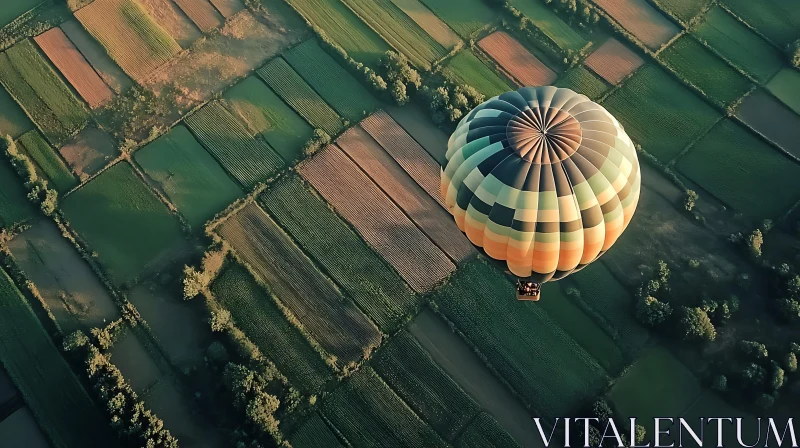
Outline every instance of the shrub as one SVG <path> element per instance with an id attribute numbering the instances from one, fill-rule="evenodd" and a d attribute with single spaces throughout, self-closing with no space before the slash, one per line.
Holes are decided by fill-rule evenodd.
<path id="1" fill-rule="evenodd" d="M 724 375 L 718 375 L 713 379 L 711 387 L 712 389 L 719 392 L 723 392 L 727 390 L 727 377 Z"/>
<path id="2" fill-rule="evenodd" d="M 636 424 L 635 429 L 635 440 L 636 444 L 640 444 L 644 442 L 647 434 L 646 429 L 644 426 Z"/>
<path id="3" fill-rule="evenodd" d="M 685 193 L 684 206 L 686 211 L 692 211 L 695 206 L 699 196 L 697 192 L 688 188 Z"/>
<path id="4" fill-rule="evenodd" d="M 610 406 L 606 401 L 601 399 L 594 402 L 590 407 L 589 411 L 590 417 L 594 418 L 598 418 L 601 422 L 605 422 L 609 419 L 613 417 L 613 412 Z"/>
<path id="5" fill-rule="evenodd" d="M 784 366 L 787 372 L 792 373 L 797 372 L 798 364 L 797 357 L 795 353 L 790 352 L 786 356 L 784 360 Z"/>
<path id="6" fill-rule="evenodd" d="M 327 146 L 331 142 L 331 138 L 326 132 L 321 129 L 314 129 L 312 137 L 305 143 L 303 150 L 305 156 L 309 156 L 313 154 L 323 147 Z"/>
<path id="7" fill-rule="evenodd" d="M 683 307 L 678 325 L 678 331 L 682 338 L 686 340 L 697 340 L 714 341 L 716 338 L 716 330 L 707 313 L 702 309 L 698 307 Z"/>
<path id="8" fill-rule="evenodd" d="M 213 341 L 209 346 L 206 351 L 206 359 L 210 362 L 214 364 L 224 364 L 228 362 L 229 356 L 228 352 L 224 345 L 218 341 Z"/>
<path id="9" fill-rule="evenodd" d="M 800 68 L 800 38 L 792 43 L 788 44 L 787 51 L 789 58 L 789 62 L 792 66 L 796 68 Z"/>
<path id="10" fill-rule="evenodd" d="M 762 253 L 763 239 L 763 235 L 760 229 L 756 229 L 748 236 L 746 240 L 746 244 L 748 248 L 751 255 L 757 258 L 761 257 Z"/>
<path id="11" fill-rule="evenodd" d="M 770 409 L 774 404 L 775 400 L 773 396 L 768 394 L 764 393 L 756 399 L 755 405 L 764 410 Z"/>
<path id="12" fill-rule="evenodd" d="M 655 327 L 660 325 L 667 321 L 672 316 L 672 308 L 669 303 L 662 302 L 651 296 L 646 296 L 637 303 L 636 310 L 637 319 L 644 324 L 651 327 Z"/>

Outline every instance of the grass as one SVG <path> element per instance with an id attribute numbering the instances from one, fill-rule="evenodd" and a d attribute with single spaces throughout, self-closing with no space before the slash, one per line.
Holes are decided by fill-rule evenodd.
<path id="1" fill-rule="evenodd" d="M 654 3 L 662 10 L 669 13 L 681 21 L 687 23 L 701 12 L 713 0 L 654 0 Z"/>
<path id="2" fill-rule="evenodd" d="M 313 128 L 258 78 L 251 76 L 224 92 L 223 97 L 228 105 L 247 125 L 252 132 L 261 135 L 267 143 L 275 149 L 287 163 L 294 161 L 302 154 L 304 146 L 313 134 Z"/>
<path id="3" fill-rule="evenodd" d="M 409 333 L 402 331 L 393 336 L 389 343 L 384 347 L 373 362 L 372 367 L 409 406 L 448 441 L 454 440 L 461 430 L 480 410 L 478 406 L 434 361 Z"/>
<path id="4" fill-rule="evenodd" d="M 772 78 L 766 86 L 769 91 L 800 116 L 800 71 L 790 68 L 783 68 L 780 72 Z"/>
<path id="5" fill-rule="evenodd" d="M 212 285 L 212 292 L 220 304 L 230 311 L 236 326 L 244 332 L 290 381 L 293 386 L 310 393 L 318 393 L 333 377 L 331 371 L 320 356 L 298 330 L 288 322 L 271 297 L 244 268 L 232 262 L 225 268 Z"/>
<path id="6" fill-rule="evenodd" d="M 227 171 L 246 189 L 253 188 L 257 183 L 265 181 L 283 167 L 284 163 L 280 156 L 267 144 L 252 137 L 245 126 L 218 102 L 211 102 L 192 115 L 186 118 L 185 123 L 197 138 Z"/>
<path id="7" fill-rule="evenodd" d="M 4 153 L 0 157 L 0 227 L 10 227 L 15 224 L 31 218 L 37 214 L 36 210 L 28 200 L 26 196 L 27 193 L 23 187 L 21 179 L 10 165 Z"/>
<path id="8" fill-rule="evenodd" d="M 419 299 L 407 286 L 400 276 L 336 215 L 323 200 L 306 188 L 297 176 L 282 178 L 259 198 L 264 207 L 295 240 L 338 284 L 383 331 L 388 333 L 396 329 L 417 305 Z"/>
<path id="9" fill-rule="evenodd" d="M 354 374 L 325 401 L 322 407 L 322 413 L 344 436 L 352 446 L 386 447 L 411 446 L 435 448 L 448 445 L 396 395 L 370 367 L 364 367 Z"/>
<path id="10" fill-rule="evenodd" d="M 474 36 L 479 31 L 487 27 L 487 24 L 495 20 L 497 16 L 496 12 L 485 4 L 482 0 L 463 0 L 459 1 L 457 6 L 450 0 L 421 0 L 430 10 L 446 23 L 458 34 L 463 38 L 468 39 Z"/>
<path id="11" fill-rule="evenodd" d="M 412 63 L 418 67 L 429 69 L 431 64 L 447 55 L 448 51 L 424 31 L 421 27 L 389 0 L 341 0 L 347 5 L 375 30 L 391 45 L 396 49 L 407 56 Z"/>
<path id="12" fill-rule="evenodd" d="M 75 187 L 78 183 L 77 179 L 56 152 L 44 139 L 39 132 L 34 130 L 27 133 L 20 137 L 18 144 L 21 144 L 25 153 L 35 162 L 39 169 L 49 181 L 49 185 L 60 193 L 64 193 Z"/>
<path id="13" fill-rule="evenodd" d="M 111 446 L 112 442 L 108 425 L 88 395 L 22 295 L 5 272 L 0 268 L 0 347 L 0 361 L 39 423 L 55 447 Z"/>
<path id="14" fill-rule="evenodd" d="M 455 444 L 455 448 L 520 448 L 520 446 L 500 425 L 492 416 L 484 412 L 482 412 L 475 418 L 461 435 Z"/>
<path id="15" fill-rule="evenodd" d="M 326 52 L 319 45 L 316 40 L 312 39 L 291 49 L 284 54 L 284 58 L 301 77 L 342 117 L 351 122 L 357 122 L 379 107 L 378 101 L 346 70 L 342 67 Z"/>
<path id="16" fill-rule="evenodd" d="M 130 164 L 122 162 L 108 169 L 62 201 L 62 208 L 72 226 L 98 255 L 113 277 L 120 282 L 132 281 L 149 264 L 171 248 L 178 241 L 183 239 L 179 223 L 167 208 L 145 184 L 139 179 Z"/>
<path id="17" fill-rule="evenodd" d="M 761 139 L 733 121 L 725 120 L 717 125 L 684 156 L 678 162 L 677 167 L 680 172 L 721 200 L 749 218 L 759 221 L 766 218 L 776 218 L 791 207 L 800 197 L 800 186 L 796 181 L 800 175 L 800 165 L 792 161 Z"/>
<path id="18" fill-rule="evenodd" d="M 800 23 L 800 10 L 794 0 L 775 0 L 765 3 L 754 2 L 747 0 L 723 0 L 721 1 L 742 19 L 780 47 L 784 46 L 800 37 L 800 31 L 798 31 L 798 23 Z"/>
<path id="19" fill-rule="evenodd" d="M 55 142 L 63 141 L 69 138 L 69 132 L 54 113 L 44 102 L 18 72 L 5 53 L 0 53 L 0 81 L 5 89 L 22 108 L 50 141 Z"/>
<path id="20" fill-rule="evenodd" d="M 589 70 L 582 66 L 578 66 L 569 70 L 556 81 L 556 87 L 568 88 L 587 96 L 591 99 L 596 100 L 604 94 L 609 89 L 609 85 L 603 80 Z"/>
<path id="21" fill-rule="evenodd" d="M 696 36 L 718 52 L 738 68 L 751 75 L 762 84 L 766 82 L 783 67 L 784 56 L 760 37 L 738 21 L 725 10 L 717 6 L 707 13 L 704 20 L 698 25 L 694 32 Z"/>
<path id="22" fill-rule="evenodd" d="M 0 116 L 0 136 L 10 135 L 14 140 L 35 126 L 20 107 L 0 84 L 0 108 L 3 112 Z"/>
<path id="23" fill-rule="evenodd" d="M 290 439 L 291 446 L 297 448 L 331 448 L 344 447 L 318 413 L 314 413 L 300 425 L 298 429 L 294 431 Z"/>
<path id="24" fill-rule="evenodd" d="M 512 90 L 511 84 L 501 77 L 491 68 L 485 64 L 469 50 L 463 50 L 451 59 L 447 61 L 444 72 L 445 76 L 457 82 L 463 83 L 472 86 L 488 98 Z"/>
<path id="25" fill-rule="evenodd" d="M 516 8 L 561 49 L 566 50 L 580 51 L 587 43 L 585 39 L 559 17 L 555 13 L 550 6 L 545 5 L 542 0 L 511 0 L 510 3 Z"/>
<path id="26" fill-rule="evenodd" d="M 589 397 L 595 395 L 608 381 L 603 368 L 538 305 L 517 300 L 514 287 L 501 273 L 480 259 L 466 265 L 457 272 L 449 284 L 434 294 L 434 302 L 439 309 L 478 350 L 492 367 L 506 380 L 525 402 L 543 417 L 565 416 Z"/>
<path id="27" fill-rule="evenodd" d="M 724 106 L 735 103 L 751 89 L 752 84 L 747 78 L 732 68 L 723 60 L 689 35 L 684 35 L 675 41 L 659 54 L 658 58 L 666 65 L 707 95 L 714 101 Z"/>
<path id="28" fill-rule="evenodd" d="M 357 61 L 372 67 L 377 67 L 383 54 L 390 49 L 389 45 L 374 31 L 339 0 L 286 0 L 296 10 L 309 22 L 320 29 L 331 39 L 344 49 L 350 57 Z"/>
<path id="29" fill-rule="evenodd" d="M 197 141 L 185 127 L 180 125 L 175 127 L 167 134 L 149 144 L 134 154 L 135 159 L 149 177 L 153 179 L 186 219 L 192 228 L 201 229 L 203 224 L 244 193 L 220 166 L 217 162 Z"/>
<path id="30" fill-rule="evenodd" d="M 257 71 L 258 75 L 288 104 L 314 127 L 321 129 L 333 137 L 343 129 L 344 124 L 337 114 L 291 66 L 283 58 L 276 58 Z"/>
<path id="31" fill-rule="evenodd" d="M 4 5 L 0 13 L 0 29 L 12 22 L 19 16 L 30 10 L 43 1 L 44 0 L 18 0 Z"/>
<path id="32" fill-rule="evenodd" d="M 657 66 L 646 65 L 626 81 L 624 85 L 604 100 L 603 105 L 623 124 L 628 135 L 645 150 L 663 162 L 667 162 L 671 160 L 696 138 L 702 135 L 719 119 L 720 115 L 701 99 Z"/>

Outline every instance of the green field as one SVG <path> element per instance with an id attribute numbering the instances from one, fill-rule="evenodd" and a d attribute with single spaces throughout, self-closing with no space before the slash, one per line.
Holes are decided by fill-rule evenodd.
<path id="1" fill-rule="evenodd" d="M 653 0 L 653 2 L 662 10 L 671 14 L 682 22 L 687 23 L 701 12 L 713 0 Z"/>
<path id="2" fill-rule="evenodd" d="M 100 413 L 45 330 L 41 325 L 33 311 L 4 270 L 0 270 L 0 361 L 39 423 L 56 448 L 102 446 L 111 446 L 109 426 Z"/>
<path id="3" fill-rule="evenodd" d="M 272 298 L 242 266 L 231 262 L 217 278 L 212 285 L 212 292 L 219 303 L 229 310 L 237 327 L 243 331 L 289 380 L 292 386 L 309 393 L 318 393 L 333 377 L 331 371 L 320 356 L 298 330 L 288 322 Z"/>
<path id="4" fill-rule="evenodd" d="M 280 156 L 266 143 L 253 138 L 243 124 L 239 121 L 218 102 L 214 102 L 207 105 L 192 115 L 186 118 L 185 123 L 194 134 L 198 140 L 235 179 L 246 189 L 253 188 L 257 183 L 266 181 L 280 169 L 284 163 Z"/>
<path id="5" fill-rule="evenodd" d="M 2 114 L 0 114 L 0 138 L 9 135 L 15 139 L 27 131 L 33 128 L 33 124 L 25 113 L 4 88 L 0 84 L 0 110 L 2 110 Z"/>
<path id="6" fill-rule="evenodd" d="M 713 195 L 754 221 L 759 221 L 765 218 L 777 218 L 800 199 L 800 184 L 796 181 L 800 176 L 800 165 L 790 160 L 763 140 L 733 121 L 725 120 L 716 126 L 683 157 L 677 163 L 678 170 Z"/>
<path id="7" fill-rule="evenodd" d="M 108 169 L 62 201 L 62 208 L 71 225 L 98 255 L 100 260 L 108 269 L 113 277 L 121 283 L 137 277 L 147 265 L 168 252 L 170 248 L 183 238 L 178 220 L 170 214 L 167 208 L 136 174 L 128 163 L 122 162 Z"/>
<path id="8" fill-rule="evenodd" d="M 455 448 L 520 448 L 520 446 L 500 425 L 492 416 L 484 412 L 482 412 L 471 422 L 461 435 L 455 444 Z"/>
<path id="9" fill-rule="evenodd" d="M 482 260 L 477 260 L 460 268 L 448 284 L 434 293 L 434 302 L 442 313 L 472 342 L 486 359 L 529 405 L 543 417 L 554 417 L 568 414 L 587 398 L 595 395 L 609 381 L 602 367 L 537 304 L 516 300 L 514 287 L 505 276 Z"/>
<path id="10" fill-rule="evenodd" d="M 515 7 L 560 48 L 564 50 L 572 50 L 577 52 L 583 48 L 588 42 L 554 12 L 551 6 L 544 4 L 543 0 L 511 0 L 510 3 Z"/>
<path id="11" fill-rule="evenodd" d="M 284 58 L 292 67 L 339 115 L 352 123 L 357 122 L 379 107 L 378 101 L 346 70 L 340 65 L 312 39 L 293 48 L 284 54 Z"/>
<path id="12" fill-rule="evenodd" d="M 0 154 L 0 227 L 9 227 L 17 223 L 35 216 L 38 212 L 28 200 L 20 178 L 9 163 L 5 154 Z"/>
<path id="13" fill-rule="evenodd" d="M 19 148 L 30 157 L 35 163 L 39 170 L 49 180 L 49 185 L 60 193 L 64 193 L 77 186 L 78 181 L 55 150 L 46 142 L 39 132 L 34 130 L 27 133 L 20 137 L 18 143 L 23 148 Z"/>
<path id="14" fill-rule="evenodd" d="M 497 16 L 496 12 L 481 0 L 461 0 L 457 2 L 453 0 L 422 0 L 420 1 L 448 25 L 458 34 L 465 39 L 469 39 L 480 30 L 486 28 L 488 23 L 492 22 Z"/>
<path id="15" fill-rule="evenodd" d="M 722 0 L 723 3 L 742 19 L 780 47 L 784 46 L 800 37 L 800 29 L 798 25 L 800 21 L 800 10 L 795 0 L 772 0 L 768 2 L 754 2 L 750 0 Z"/>
<path id="16" fill-rule="evenodd" d="M 559 87 L 571 89 L 588 97 L 591 99 L 596 100 L 604 94 L 609 89 L 609 85 L 602 79 L 589 70 L 582 66 L 578 66 L 569 70 L 558 79 L 555 85 Z"/>
<path id="17" fill-rule="evenodd" d="M 710 10 L 694 32 L 699 39 L 705 41 L 714 49 L 738 68 L 748 73 L 761 83 L 767 82 L 783 65 L 784 56 L 760 37 L 738 21 L 723 9 L 717 6 Z"/>
<path id="18" fill-rule="evenodd" d="M 370 367 L 363 367 L 342 385 L 323 403 L 322 412 L 344 436 L 352 446 L 386 448 L 404 446 L 434 448 L 448 445 L 396 395 Z"/>
<path id="19" fill-rule="evenodd" d="M 305 187 L 299 177 L 291 176 L 280 180 L 261 196 L 260 201 L 265 208 L 298 243 L 358 305 L 384 332 L 392 332 L 416 306 L 419 300 L 398 274 L 335 214 L 324 201 Z"/>
<path id="20" fill-rule="evenodd" d="M 258 75 L 288 104 L 314 127 L 321 129 L 333 137 L 343 129 L 344 124 L 337 114 L 303 79 L 284 59 L 279 57 L 274 59 L 269 63 L 257 71 Z"/>
<path id="21" fill-rule="evenodd" d="M 3 7 L 0 11 L 0 28 L 1 28 L 15 20 L 19 16 L 33 8 L 44 0 L 17 0 L 3 5 Z"/>
<path id="22" fill-rule="evenodd" d="M 444 72 L 445 76 L 456 82 L 464 83 L 473 87 L 488 98 L 513 89 L 512 84 L 500 76 L 491 68 L 485 64 L 469 50 L 463 50 L 446 62 Z"/>
<path id="23" fill-rule="evenodd" d="M 319 414 L 315 413 L 296 429 L 290 439 L 291 446 L 294 448 L 333 448 L 344 447 Z"/>
<path id="24" fill-rule="evenodd" d="M 479 411 L 478 406 L 433 360 L 409 332 L 400 331 L 382 349 L 372 364 L 373 368 L 406 403 L 444 438 L 452 442 L 462 429 Z"/>
<path id="25" fill-rule="evenodd" d="M 223 97 L 231 109 L 240 116 L 253 133 L 261 135 L 281 156 L 288 163 L 294 161 L 301 155 L 305 144 L 313 136 L 313 128 L 257 77 L 251 76 L 225 91 Z"/>
<path id="26" fill-rule="evenodd" d="M 657 66 L 647 65 L 639 70 L 618 89 L 603 101 L 603 105 L 623 124 L 628 135 L 645 150 L 663 162 L 668 162 L 696 138 L 704 134 L 721 116 L 701 99 Z"/>
<path id="27" fill-rule="evenodd" d="M 175 127 L 167 134 L 154 141 L 135 153 L 134 159 L 167 196 L 194 229 L 201 230 L 202 225 L 244 193 L 216 161 L 197 141 L 185 127 L 180 125 Z"/>
<path id="28" fill-rule="evenodd" d="M 780 72 L 772 78 L 766 86 L 769 91 L 800 116 L 800 71 L 790 68 L 783 68 Z"/>
<path id="29" fill-rule="evenodd" d="M 346 6 L 339 0 L 288 0 L 286 1 L 309 22 L 320 29 L 347 52 L 350 57 L 357 61 L 372 67 L 377 67 L 382 56 L 390 48 L 375 31 L 362 21 Z"/>
<path id="30" fill-rule="evenodd" d="M 726 106 L 737 101 L 751 89 L 752 83 L 744 76 L 731 67 L 727 63 L 690 36 L 684 35 L 674 42 L 659 54 L 658 58 L 666 65 L 707 95 L 714 101 Z"/>

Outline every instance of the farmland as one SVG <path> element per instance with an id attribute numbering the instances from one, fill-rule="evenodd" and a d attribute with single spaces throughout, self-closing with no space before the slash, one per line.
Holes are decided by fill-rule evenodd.
<path id="1" fill-rule="evenodd" d="M 452 31 L 446 24 L 428 9 L 418 0 L 393 0 L 391 1 L 415 22 L 429 35 L 446 49 L 451 49 L 460 42 L 459 36 Z"/>
<path id="2" fill-rule="evenodd" d="M 555 84 L 557 87 L 568 88 L 581 93 L 592 99 L 596 100 L 602 96 L 609 88 L 608 84 L 592 72 L 581 66 L 579 66 L 569 70 L 557 80 Z"/>
<path id="3" fill-rule="evenodd" d="M 331 430 L 325 423 L 319 414 L 314 414 L 304 422 L 301 425 L 294 433 L 290 439 L 292 446 L 298 448 L 331 448 L 344 447 Z"/>
<path id="4" fill-rule="evenodd" d="M 128 89 L 134 83 L 108 55 L 103 47 L 98 44 L 96 40 L 89 34 L 77 20 L 70 20 L 63 23 L 60 28 L 91 65 L 96 72 L 113 91 L 118 94 Z"/>
<path id="5" fill-rule="evenodd" d="M 703 11 L 704 9 L 712 0 L 655 0 L 654 3 L 662 10 L 672 15 L 682 22 L 687 23 Z"/>
<path id="6" fill-rule="evenodd" d="M 644 64 L 643 59 L 625 45 L 613 38 L 609 38 L 585 60 L 585 65 L 611 84 L 616 85 Z"/>
<path id="7" fill-rule="evenodd" d="M 343 127 L 342 121 L 333 109 L 324 101 L 283 58 L 276 58 L 258 71 L 259 76 L 287 103 L 313 126 L 322 130 L 331 135 L 336 135 Z"/>
<path id="8" fill-rule="evenodd" d="M 677 34 L 679 30 L 677 26 L 652 6 L 645 0 L 597 0 L 596 3 L 602 8 L 624 28 L 632 34 L 646 46 L 653 50 L 657 50 Z"/>
<path id="9" fill-rule="evenodd" d="M 43 173 L 52 187 L 61 193 L 64 193 L 77 185 L 77 180 L 73 175 L 59 156 L 37 131 L 31 131 L 21 136 L 18 142 L 22 147 L 22 151 L 25 153 L 35 162 L 41 173 Z"/>
<path id="10" fill-rule="evenodd" d="M 378 107 L 378 101 L 354 77 L 343 68 L 312 39 L 294 48 L 284 54 L 286 60 L 299 75 L 342 117 L 351 122 L 356 122 Z M 318 122 L 309 120 L 313 124 Z"/>
<path id="11" fill-rule="evenodd" d="M 588 43 L 583 37 L 566 23 L 547 5 L 541 0 L 512 0 L 510 3 L 515 7 L 560 48 L 566 50 L 579 51 Z"/>
<path id="12" fill-rule="evenodd" d="M 416 306 L 418 299 L 397 274 L 328 208 L 325 202 L 305 187 L 298 177 L 285 177 L 275 184 L 261 196 L 260 201 L 271 215 L 356 303 L 364 313 L 374 321 L 380 329 L 387 333 L 395 329 L 398 325 Z"/>
<path id="13" fill-rule="evenodd" d="M 468 39 L 485 27 L 496 17 L 496 13 L 483 2 L 480 0 L 467 0 L 460 2 L 458 9 L 453 7 L 449 0 L 419 0 L 452 29 L 464 39 Z"/>
<path id="14" fill-rule="evenodd" d="M 507 72 L 521 86 L 529 86 L 550 85 L 556 79 L 557 75 L 513 38 L 504 32 L 498 31 L 486 37 L 479 42 L 479 46 Z"/>
<path id="15" fill-rule="evenodd" d="M 280 371 L 287 376 L 294 386 L 313 393 L 318 392 L 328 381 L 332 380 L 332 373 L 320 356 L 298 330 L 289 323 L 272 298 L 252 277 L 243 267 L 232 263 L 227 266 L 212 285 L 212 291 L 218 302 L 231 312 L 235 323 L 259 348 L 267 356 L 272 360 Z"/>
<path id="16" fill-rule="evenodd" d="M 0 224 L 5 227 L 9 227 L 16 223 L 32 217 L 36 211 L 26 197 L 26 192 L 23 187 L 17 174 L 7 161 L 6 159 L 0 160 Z"/>
<path id="17" fill-rule="evenodd" d="M 184 48 L 188 48 L 193 42 L 201 36 L 201 32 L 194 23 L 173 0 L 143 0 L 139 3 L 146 10 L 147 14 L 169 34 Z"/>
<path id="18" fill-rule="evenodd" d="M 4 6 L 3 10 L 0 13 L 0 28 L 1 28 L 15 20 L 19 16 L 38 5 L 42 0 L 22 0 Z"/>
<path id="19" fill-rule="evenodd" d="M 800 157 L 800 147 L 796 144 L 800 136 L 800 117 L 773 97 L 762 90 L 757 90 L 745 98 L 737 111 L 737 116 L 750 127 L 781 148 L 796 157 Z"/>
<path id="20" fill-rule="evenodd" d="M 458 448 L 512 448 L 519 447 L 519 444 L 503 430 L 499 423 L 490 415 L 486 413 L 480 413 L 469 425 L 456 442 L 455 445 Z"/>
<path id="21" fill-rule="evenodd" d="M 185 123 L 194 134 L 199 142 L 211 153 L 228 173 L 232 176 L 246 189 L 250 189 L 258 183 L 266 180 L 285 164 L 280 157 L 272 148 L 262 141 L 253 138 L 243 124 L 239 121 L 218 102 L 209 104 L 186 119 Z"/>
<path id="22" fill-rule="evenodd" d="M 183 238 L 178 221 L 137 176 L 129 163 L 122 162 L 115 165 L 63 200 L 63 210 L 70 223 L 93 250 L 97 252 L 101 261 L 117 281 L 123 282 L 135 279 L 148 264 L 156 260 Z"/>
<path id="23" fill-rule="evenodd" d="M 797 24 L 800 20 L 800 11 L 795 3 L 790 0 L 776 0 L 760 6 L 746 0 L 723 0 L 723 3 L 742 19 L 777 45 L 782 47 L 796 39 L 800 38 L 800 32 L 798 32 Z"/>
<path id="24" fill-rule="evenodd" d="M 643 149 L 665 162 L 671 160 L 696 138 L 704 134 L 720 118 L 718 113 L 662 70 L 651 65 L 642 68 L 619 89 L 604 100 L 603 105 L 622 122 L 626 130 L 633 140 L 642 145 Z"/>
<path id="25" fill-rule="evenodd" d="M 446 163 L 445 155 L 449 136 L 429 120 L 424 117 L 421 109 L 411 104 L 401 108 L 395 107 L 390 107 L 386 109 L 389 114 L 412 138 L 418 142 L 433 159 L 441 165 Z"/>
<path id="26" fill-rule="evenodd" d="M 800 116 L 800 72 L 788 68 L 784 68 L 770 80 L 766 87 L 770 92 L 783 102 L 796 113 Z"/>
<path id="27" fill-rule="evenodd" d="M 721 200 L 755 221 L 761 217 L 778 217 L 800 198 L 800 189 L 793 180 L 800 176 L 800 165 L 792 162 L 761 139 L 734 122 L 727 120 L 718 124 L 683 157 L 678 162 L 678 167 L 681 172 Z"/>
<path id="28" fill-rule="evenodd" d="M 110 135 L 93 126 L 88 126 L 82 131 L 59 148 L 59 152 L 63 158 L 76 174 L 82 179 L 96 173 L 110 161 L 119 155 L 119 152 L 114 141 Z"/>
<path id="29" fill-rule="evenodd" d="M 222 25 L 224 20 L 211 3 L 207 0 L 174 0 L 175 2 L 192 21 L 202 32 L 206 33 Z"/>
<path id="30" fill-rule="evenodd" d="M 135 153 L 135 159 L 145 172 L 169 198 L 194 229 L 200 229 L 204 223 L 242 194 L 241 190 L 213 158 L 209 155 L 184 126 L 177 126 L 168 133 Z"/>
<path id="31" fill-rule="evenodd" d="M 502 93 L 511 89 L 511 85 L 493 70 L 485 64 L 469 50 L 464 50 L 452 58 L 447 61 L 444 72 L 447 77 L 459 82 L 472 86 L 488 98 Z"/>
<path id="32" fill-rule="evenodd" d="M 5 89 L 0 86 L 0 110 L 4 111 L 0 117 L 0 136 L 4 136 L 9 135 L 13 138 L 17 138 L 27 131 L 33 128 L 33 125 L 22 109 L 15 103 L 13 98 L 8 93 Z"/>

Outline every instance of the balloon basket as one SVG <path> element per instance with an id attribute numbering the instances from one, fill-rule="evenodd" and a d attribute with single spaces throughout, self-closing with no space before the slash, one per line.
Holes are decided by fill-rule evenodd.
<path id="1" fill-rule="evenodd" d="M 541 283 L 529 281 L 524 281 L 520 279 L 517 282 L 517 299 L 524 301 L 539 301 L 541 294 Z"/>

